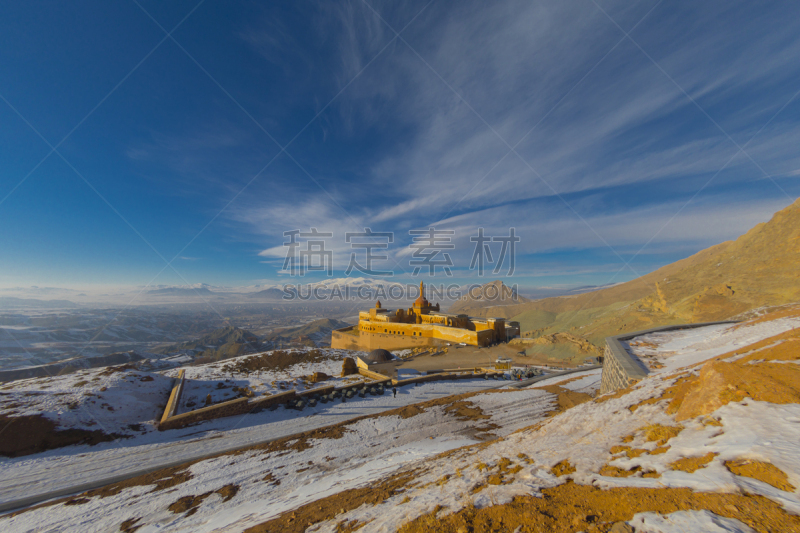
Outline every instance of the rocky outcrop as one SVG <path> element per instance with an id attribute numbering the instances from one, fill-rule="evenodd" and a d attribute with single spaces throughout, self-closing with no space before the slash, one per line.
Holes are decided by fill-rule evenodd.
<path id="1" fill-rule="evenodd" d="M 562 343 L 570 343 L 576 346 L 581 353 L 601 355 L 603 351 L 598 347 L 587 340 L 581 337 L 565 332 L 559 332 L 548 335 L 543 335 L 539 337 L 531 339 L 523 338 L 516 338 L 509 342 L 509 344 L 526 346 L 537 345 L 548 345 Z"/>
<path id="2" fill-rule="evenodd" d="M 341 377 L 350 376 L 348 375 L 358 374 L 358 368 L 354 359 L 350 357 L 346 357 L 343 362 Z"/>
<path id="3" fill-rule="evenodd" d="M 322 382 L 328 380 L 332 376 L 330 376 L 323 372 L 314 372 L 310 377 L 309 381 L 312 383 L 317 383 Z"/>

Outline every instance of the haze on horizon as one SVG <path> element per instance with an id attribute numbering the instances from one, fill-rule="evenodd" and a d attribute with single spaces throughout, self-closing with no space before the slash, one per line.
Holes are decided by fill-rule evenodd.
<path id="1" fill-rule="evenodd" d="M 800 196 L 799 109 L 800 5 L 790 3 L 614 1 L 482 2 L 408 1 L 279 2 L 267 6 L 241 2 L 132 0 L 112 3 L 5 3 L 0 8 L 0 294 L 45 295 L 49 288 L 132 294 L 152 288 L 208 284 L 231 291 L 324 279 L 326 272 L 315 271 L 300 279 L 284 270 L 289 230 L 330 232 L 331 277 L 345 277 L 352 252 L 363 264 L 364 248 L 351 248 L 344 235 L 366 229 L 394 234 L 373 269 L 393 272 L 392 281 L 413 283 L 413 230 L 452 230 L 452 278 L 436 272 L 436 282 L 472 283 L 499 279 L 530 288 L 605 285 L 630 280 L 714 244 L 735 238 Z M 490 236 L 507 236 L 512 226 L 518 236 L 513 276 L 504 268 L 481 277 L 470 265 L 480 227 Z"/>

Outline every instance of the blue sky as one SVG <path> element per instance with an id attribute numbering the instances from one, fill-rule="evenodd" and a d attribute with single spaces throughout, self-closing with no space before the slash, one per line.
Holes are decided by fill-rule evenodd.
<path id="1" fill-rule="evenodd" d="M 585 0 L 531 2 L 361 1 L 338 2 L 90 1 L 3 2 L 0 12 L 0 286 L 182 285 L 200 283 L 233 286 L 284 283 L 285 230 L 332 231 L 333 275 L 342 276 L 352 252 L 343 235 L 368 228 L 396 234 L 387 261 L 373 265 L 405 279 L 412 273 L 409 229 L 453 229 L 452 271 L 456 280 L 475 280 L 476 272 L 468 268 L 479 226 L 489 235 L 519 234 L 513 282 L 523 286 L 572 286 L 625 281 L 746 231 L 800 196 L 800 60 L 800 5 L 795 2 L 680 2 Z"/>

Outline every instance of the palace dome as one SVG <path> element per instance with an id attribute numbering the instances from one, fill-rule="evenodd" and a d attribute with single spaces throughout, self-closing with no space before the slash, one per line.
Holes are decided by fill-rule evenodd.
<path id="1" fill-rule="evenodd" d="M 387 362 L 393 360 L 394 356 L 388 351 L 384 349 L 376 349 L 369 352 L 365 358 L 367 362 L 374 363 L 378 363 Z"/>

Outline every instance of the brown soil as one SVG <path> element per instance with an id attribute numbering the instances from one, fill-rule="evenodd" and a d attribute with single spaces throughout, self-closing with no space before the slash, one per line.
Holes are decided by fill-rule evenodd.
<path id="1" fill-rule="evenodd" d="M 461 421 L 477 421 L 491 419 L 489 415 L 484 414 L 480 407 L 466 400 L 471 397 L 480 394 L 510 392 L 509 390 L 492 390 L 488 391 L 478 391 L 440 398 L 421 403 L 406 406 L 371 416 L 378 417 L 399 415 L 403 420 L 418 415 L 435 406 L 445 406 L 445 411 Z M 494 424 L 488 423 L 473 428 L 472 437 L 483 440 L 497 437 L 491 431 L 500 427 Z"/>
<path id="2" fill-rule="evenodd" d="M 756 324 L 776 320 L 782 318 L 792 318 L 800 316 L 800 306 L 794 305 L 790 305 L 788 306 L 783 306 L 768 310 L 766 313 L 757 318 L 743 322 L 734 326 L 734 330 L 738 328 Z"/>
<path id="3" fill-rule="evenodd" d="M 789 492 L 793 492 L 797 489 L 788 481 L 787 475 L 781 470 L 772 464 L 761 461 L 745 459 L 738 459 L 740 460 L 727 461 L 723 464 L 734 474 L 740 476 L 749 477 L 761 481 L 781 490 Z"/>
<path id="4" fill-rule="evenodd" d="M 686 457 L 676 460 L 669 465 L 672 470 L 680 470 L 688 473 L 692 473 L 699 469 L 703 468 L 712 461 L 714 457 L 718 455 L 717 453 L 710 452 L 703 456 Z"/>
<path id="5" fill-rule="evenodd" d="M 130 371 L 128 370 L 136 371 L 138 370 L 135 364 L 127 363 L 126 364 L 106 367 L 106 369 L 98 373 L 99 376 L 108 376 L 112 375 L 116 373 Z"/>
<path id="6" fill-rule="evenodd" d="M 479 483 L 472 488 L 471 493 L 474 494 L 484 489 L 487 485 L 500 485 L 512 483 L 514 480 L 514 475 L 521 471 L 523 467 L 515 464 L 513 460 L 503 457 L 494 466 L 490 467 L 483 463 L 479 463 L 476 467 L 481 471 L 486 470 L 489 475 L 486 479 L 486 483 Z M 496 474 L 492 472 L 496 470 Z M 530 461 L 529 458 L 526 462 Z"/>
<path id="7" fill-rule="evenodd" d="M 489 419 L 491 416 L 483 414 L 482 409 L 471 402 L 461 400 L 453 402 L 447 407 L 446 406 L 445 411 L 452 414 L 462 421 L 471 420 Z"/>
<path id="8" fill-rule="evenodd" d="M 572 466 L 569 460 L 565 459 L 555 465 L 551 468 L 551 472 L 554 476 L 559 477 L 563 475 L 567 475 L 576 472 L 576 467 Z"/>
<path id="9" fill-rule="evenodd" d="M 402 408 L 395 410 L 396 412 L 394 414 L 399 416 L 404 419 L 410 418 L 416 416 L 425 412 L 425 409 L 417 405 L 409 405 Z"/>
<path id="10" fill-rule="evenodd" d="M 375 415 L 369 415 L 373 418 L 387 416 L 399 416 L 405 419 L 424 413 L 427 409 L 438 406 L 446 406 L 445 411 L 454 415 L 461 421 L 489 419 L 490 415 L 485 415 L 479 407 L 472 403 L 465 401 L 473 396 L 490 393 L 496 393 L 519 392 L 513 389 L 490 389 L 459 394 L 435 399 L 379 413 Z"/>
<path id="11" fill-rule="evenodd" d="M 149 492 L 152 493 L 168 489 L 183 483 L 192 479 L 192 474 L 188 471 L 188 464 L 160 470 L 152 473 L 139 476 L 100 488 L 89 491 L 81 495 L 87 497 L 91 498 L 96 496 L 102 498 L 116 495 L 128 488 L 138 486 L 154 485 L 154 488 Z"/>
<path id="12" fill-rule="evenodd" d="M 665 453 L 670 447 L 668 446 L 658 447 L 651 451 L 640 448 L 632 448 L 628 446 L 623 446 L 617 445 L 610 448 L 610 454 L 615 455 L 624 452 L 628 458 L 635 458 L 645 454 L 656 455 Z"/>
<path id="13" fill-rule="evenodd" d="M 712 359 L 702 364 L 699 376 L 692 376 L 681 380 L 664 392 L 661 398 L 672 398 L 666 412 L 676 415 L 676 420 L 683 420 L 710 413 L 732 401 L 736 402 L 748 397 L 754 400 L 779 404 L 800 403 L 800 369 L 797 365 L 775 364 L 768 361 L 793 361 L 800 358 L 800 330 L 795 329 Z M 731 356 L 748 354 L 736 361 L 725 361 Z"/>
<path id="14" fill-rule="evenodd" d="M 308 375 L 308 380 L 312 383 L 316 383 L 323 382 L 331 378 L 330 377 L 330 376 L 323 372 L 316 372 L 309 376 Z"/>
<path id="15" fill-rule="evenodd" d="M 141 518 L 133 518 L 125 521 L 120 525 L 119 530 L 124 533 L 133 533 L 141 527 L 141 525 L 135 525 Z"/>
<path id="16" fill-rule="evenodd" d="M 267 473 L 262 480 L 263 482 L 277 486 L 281 484 L 280 480 L 277 480 L 272 472 L 267 472 Z"/>
<path id="17" fill-rule="evenodd" d="M 641 466 L 636 466 L 627 471 L 623 469 L 615 466 L 606 464 L 600 469 L 599 474 L 603 476 L 612 477 L 630 477 L 637 473 L 642 471 Z M 644 471 L 641 477 L 656 478 L 661 476 L 655 471 Z"/>
<path id="18" fill-rule="evenodd" d="M 438 519 L 439 508 L 400 527 L 399 533 L 467 532 L 484 533 L 503 531 L 536 532 L 608 532 L 615 522 L 631 520 L 634 514 L 642 512 L 657 512 L 663 514 L 684 510 L 708 510 L 718 515 L 739 520 L 760 532 L 800 532 L 800 517 L 787 513 L 776 503 L 764 497 L 749 495 L 694 492 L 689 489 L 659 488 L 616 488 L 604 490 L 568 482 L 556 487 L 541 490 L 543 497 L 527 496 L 518 497 L 508 504 L 496 505 L 480 509 L 471 506 Z"/>
<path id="19" fill-rule="evenodd" d="M 658 424 L 654 424 L 641 428 L 644 432 L 646 440 L 650 442 L 657 441 L 659 445 L 662 445 L 672 438 L 678 435 L 684 428 L 681 426 L 665 426 Z"/>
<path id="20" fill-rule="evenodd" d="M 107 434 L 100 430 L 69 429 L 57 430 L 57 424 L 42 415 L 12 416 L 0 415 L 0 427 L 12 426 L 0 436 L 0 455 L 8 457 L 17 457 L 41 452 L 66 446 L 82 444 L 94 445 L 103 442 L 113 441 L 119 438 L 126 438 L 130 436 L 115 434 Z"/>
<path id="21" fill-rule="evenodd" d="M 179 499 L 169 505 L 168 510 L 176 514 L 187 512 L 186 517 L 190 516 L 195 513 L 202 502 L 213 493 L 211 491 L 197 496 L 186 496 Z"/>
<path id="22" fill-rule="evenodd" d="M 304 505 L 292 511 L 286 512 L 276 518 L 247 529 L 245 533 L 267 533 L 271 532 L 294 533 L 304 532 L 310 525 L 335 518 L 339 514 L 355 509 L 365 504 L 370 505 L 375 505 L 382 502 L 388 498 L 403 491 L 407 484 L 416 478 L 418 472 L 412 471 L 407 471 L 392 476 L 374 486 L 347 490 L 325 498 Z"/>
<path id="23" fill-rule="evenodd" d="M 537 387 L 535 389 L 544 390 L 553 394 L 557 395 L 557 409 L 550 414 L 553 416 L 568 409 L 585 402 L 592 400 L 592 396 L 588 394 L 569 390 L 559 385 L 548 385 L 550 386 Z"/>
<path id="24" fill-rule="evenodd" d="M 228 484 L 217 490 L 214 492 L 221 495 L 223 499 L 223 503 L 228 501 L 234 497 L 239 491 L 239 486 L 235 484 Z"/>

